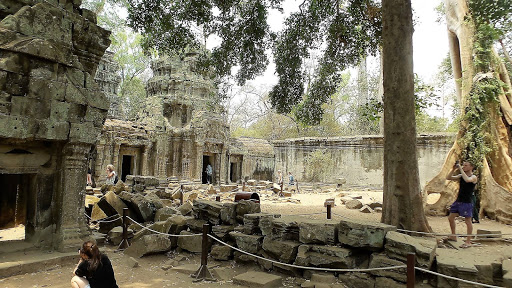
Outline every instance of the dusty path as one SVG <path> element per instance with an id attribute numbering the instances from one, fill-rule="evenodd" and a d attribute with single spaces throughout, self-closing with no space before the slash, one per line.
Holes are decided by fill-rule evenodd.
<path id="1" fill-rule="evenodd" d="M 189 275 L 162 269 L 170 259 L 183 258 L 179 265 L 194 264 L 199 267 L 200 260 L 199 256 L 184 252 L 172 252 L 167 254 L 148 256 L 137 260 L 140 267 L 134 268 L 128 258 L 122 252 L 117 254 L 112 246 L 100 247 L 112 260 L 118 283 L 120 287 L 241 287 L 230 282 L 204 282 L 194 283 Z M 262 212 L 279 213 L 285 215 L 307 214 L 306 217 L 319 218 L 326 218 L 324 204 L 325 199 L 337 197 L 336 206 L 332 208 L 333 219 L 344 217 L 380 221 L 380 213 L 365 214 L 355 210 L 349 210 L 339 203 L 339 192 L 332 192 L 328 193 L 312 193 L 296 194 L 290 202 L 286 199 L 262 195 Z M 10 277 L 0 280 L 0 287 L 11 288 L 42 287 L 70 287 L 69 283 L 74 265 L 70 264 L 62 267 L 54 267 L 47 271 Z M 486 257 L 494 257 L 498 254 L 505 254 L 512 253 L 512 245 L 504 243 L 498 245 L 485 243 L 480 247 L 472 247 L 468 249 L 458 251 L 457 255 L 463 262 L 477 254 L 479 258 Z M 209 260 L 209 266 L 226 267 L 237 274 L 250 270 L 260 270 L 255 266 L 250 266 L 232 261 L 220 262 Z M 512 233 L 512 226 L 502 224 L 486 219 L 482 219 L 481 224 L 475 224 L 474 229 L 500 230 L 504 233 Z M 435 232 L 442 233 L 449 233 L 449 228 L 446 217 L 428 217 L 430 224 Z M 382 198 L 382 193 L 367 191 L 348 191 L 353 195 L 363 195 L 363 202 L 372 198 L 378 200 Z M 300 287 L 300 283 L 305 280 L 283 275 L 284 282 L 283 287 Z M 464 223 L 458 222 L 458 232 L 462 234 L 465 230 Z"/>

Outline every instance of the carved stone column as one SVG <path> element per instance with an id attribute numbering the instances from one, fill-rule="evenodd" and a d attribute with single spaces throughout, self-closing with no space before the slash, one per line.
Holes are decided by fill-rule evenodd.
<path id="1" fill-rule="evenodd" d="M 195 144 L 196 150 L 196 163 L 194 179 L 196 179 L 194 181 L 201 183 L 202 179 L 202 171 L 203 151 L 204 146 L 203 148 L 204 143 L 200 142 L 196 142 Z"/>
<path id="2" fill-rule="evenodd" d="M 87 169 L 87 154 L 92 146 L 88 144 L 67 144 L 64 148 L 64 155 L 61 163 L 60 180 L 59 190 L 55 192 L 57 200 L 62 205 L 55 205 L 61 209 L 57 213 L 57 231 L 56 248 L 61 251 L 71 251 L 81 245 L 82 239 L 89 234 L 86 224 L 84 213 L 85 185 Z"/>
<path id="3" fill-rule="evenodd" d="M 142 155 L 141 164 L 141 168 L 140 173 L 142 176 L 146 176 L 149 175 L 149 152 L 151 151 L 152 145 L 150 142 L 148 145 L 144 146 Z"/>
<path id="4" fill-rule="evenodd" d="M 119 157 L 121 144 L 116 144 L 118 143 L 114 144 L 114 148 L 113 155 L 112 164 L 119 175 L 119 171 L 121 168 L 119 165 Z"/>

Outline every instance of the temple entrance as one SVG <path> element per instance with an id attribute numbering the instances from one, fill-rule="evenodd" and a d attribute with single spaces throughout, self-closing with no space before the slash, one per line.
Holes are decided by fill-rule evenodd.
<path id="1" fill-rule="evenodd" d="M 240 155 L 232 155 L 231 157 L 230 166 L 229 177 L 229 181 L 235 183 L 241 183 L 242 179 L 242 156 Z"/>
<path id="2" fill-rule="evenodd" d="M 2 189 L 0 195 L 0 241 L 19 240 L 25 240 L 25 229 L 27 218 L 27 204 L 28 194 L 30 187 L 31 174 L 0 174 L 0 186 Z"/>
<path id="3" fill-rule="evenodd" d="M 131 155 L 124 155 L 123 154 L 122 159 L 121 179 L 124 183 L 126 180 L 126 176 L 129 175 L 133 175 L 133 158 L 135 158 Z"/>
<path id="4" fill-rule="evenodd" d="M 215 171 L 212 159 L 214 157 L 212 157 L 208 155 L 203 155 L 202 177 L 202 184 L 206 184 L 208 183 L 208 179 L 206 171 L 207 169 L 208 164 L 212 166 L 212 170 Z M 210 184 L 214 184 L 215 182 L 215 175 L 212 175 L 215 173 L 212 173 L 211 182 Z"/>

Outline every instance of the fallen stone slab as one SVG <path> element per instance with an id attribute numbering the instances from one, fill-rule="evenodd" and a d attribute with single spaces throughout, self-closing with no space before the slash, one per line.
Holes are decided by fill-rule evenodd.
<path id="1" fill-rule="evenodd" d="M 267 288 L 282 287 L 282 277 L 274 275 L 269 273 L 250 271 L 237 276 L 233 277 L 233 283 L 244 286 L 249 287 Z"/>
<path id="2" fill-rule="evenodd" d="M 406 288 L 406 284 L 401 283 L 394 280 L 390 278 L 382 277 L 377 277 L 375 280 L 375 288 Z"/>
<path id="3" fill-rule="evenodd" d="M 340 243 L 354 247 L 364 248 L 372 250 L 381 250 L 384 246 L 384 240 L 388 232 L 395 231 L 397 227 L 381 223 L 354 219 L 344 219 L 340 221 L 338 232 L 338 240 Z"/>
<path id="4" fill-rule="evenodd" d="M 260 203 L 256 203 L 255 201 L 247 200 L 242 200 L 238 202 L 237 201 L 236 210 L 236 219 L 237 223 L 243 223 L 244 217 L 247 214 L 252 214 L 259 213 L 261 212 L 261 208 Z"/>
<path id="5" fill-rule="evenodd" d="M 220 186 L 220 192 L 230 192 L 236 189 L 238 189 L 238 186 L 237 185 L 229 184 L 223 184 L 221 185 Z"/>
<path id="6" fill-rule="evenodd" d="M 123 228 L 119 226 L 120 227 L 115 227 L 107 233 L 107 237 L 108 239 L 112 244 L 117 246 L 118 245 L 122 242 L 123 236 Z M 127 235 L 128 239 L 129 239 L 133 238 L 134 234 L 132 229 L 127 229 Z"/>
<path id="7" fill-rule="evenodd" d="M 186 265 L 175 266 L 177 267 L 173 267 L 169 270 L 176 272 L 185 274 L 190 275 L 195 273 L 200 267 L 200 265 L 198 264 L 184 264 Z"/>
<path id="8" fill-rule="evenodd" d="M 393 231 L 391 231 L 386 234 L 386 243 L 385 247 L 386 253 L 389 257 L 405 262 L 407 258 L 408 253 L 416 253 L 416 263 L 421 267 L 429 269 L 433 263 L 436 253 L 437 243 L 436 239 L 432 238 L 413 237 L 408 235 Z"/>
<path id="9" fill-rule="evenodd" d="M 366 205 L 363 206 L 363 207 L 359 209 L 360 212 L 365 213 L 372 213 L 374 212 L 372 208 L 370 206 Z"/>
<path id="10" fill-rule="evenodd" d="M 478 229 L 477 229 L 477 238 L 480 239 L 500 238 L 502 238 L 502 232 L 499 230 Z M 494 234 L 492 235 L 491 235 L 488 234 Z M 488 235 L 490 236 L 484 236 L 487 235 Z M 483 236 L 480 236 L 481 235 Z"/>
<path id="11" fill-rule="evenodd" d="M 333 273 L 329 273 L 313 272 L 311 275 L 311 282 L 326 283 L 331 283 L 331 284 L 336 282 L 336 278 L 334 274 Z"/>
<path id="12" fill-rule="evenodd" d="M 151 235 L 147 235 L 142 237 L 136 241 L 133 241 L 129 247 L 125 249 L 124 254 L 137 258 L 142 257 L 146 255 L 160 253 L 169 251 L 171 248 L 171 242 L 168 236 L 164 235 L 153 234 Z"/>
<path id="13" fill-rule="evenodd" d="M 164 221 L 168 218 L 177 214 L 181 214 L 178 210 L 172 207 L 164 207 L 160 209 L 159 209 L 156 211 L 154 221 Z"/>
<path id="14" fill-rule="evenodd" d="M 437 272 L 446 275 L 480 283 L 504 287 L 512 287 L 512 286 L 503 285 L 500 280 L 504 279 L 505 272 L 502 268 L 503 257 L 510 257 L 510 251 L 506 250 L 499 251 L 493 250 L 479 249 L 473 246 L 471 251 L 463 252 L 453 249 L 444 249 L 440 248 L 436 250 L 436 254 Z M 475 286 L 460 286 L 459 281 L 448 279 L 444 277 L 437 276 L 438 288 L 459 287 L 477 287 Z"/>
<path id="15" fill-rule="evenodd" d="M 352 199 L 352 200 L 346 202 L 345 204 L 348 209 L 359 209 L 363 207 L 363 205 L 361 201 L 356 199 Z"/>
<path id="16" fill-rule="evenodd" d="M 243 221 L 244 225 L 243 224 L 244 233 L 247 234 L 256 234 L 260 235 L 263 233 L 260 227 L 260 220 L 264 218 L 281 218 L 281 214 L 255 213 L 253 214 L 245 214 L 244 217 Z M 271 229 L 271 221 L 270 219 L 267 221 L 268 227 L 269 228 L 267 229 Z M 265 231 L 269 233 L 271 232 L 269 230 Z M 268 234 L 264 234 L 262 235 L 266 235 Z"/>
<path id="17" fill-rule="evenodd" d="M 211 273 L 214 278 L 220 281 L 228 281 L 232 280 L 233 277 L 235 277 L 236 273 L 231 267 L 217 267 L 210 270 Z"/>

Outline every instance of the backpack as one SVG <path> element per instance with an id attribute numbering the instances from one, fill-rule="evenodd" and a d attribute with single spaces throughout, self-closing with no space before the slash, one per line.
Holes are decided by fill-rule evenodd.
<path id="1" fill-rule="evenodd" d="M 117 184 L 119 180 L 118 176 L 116 173 L 114 180 L 114 184 Z"/>

